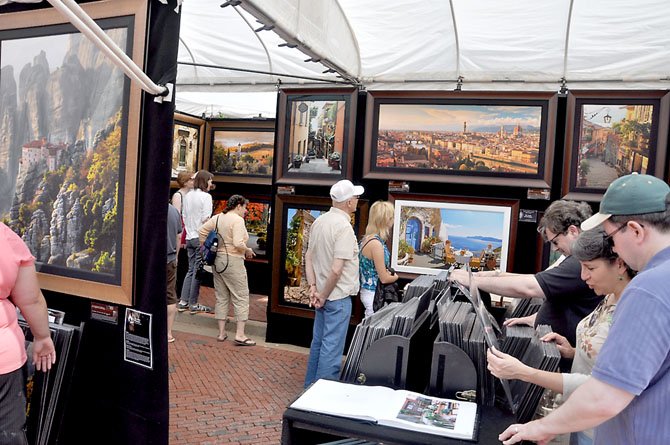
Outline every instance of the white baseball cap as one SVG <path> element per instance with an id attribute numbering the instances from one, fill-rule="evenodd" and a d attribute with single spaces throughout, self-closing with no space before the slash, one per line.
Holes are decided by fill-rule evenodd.
<path id="1" fill-rule="evenodd" d="M 338 202 L 343 202 L 355 196 L 361 196 L 364 192 L 364 187 L 358 185 L 354 185 L 351 181 L 347 180 L 341 180 L 336 183 L 331 187 L 330 191 L 330 195 L 333 201 Z"/>

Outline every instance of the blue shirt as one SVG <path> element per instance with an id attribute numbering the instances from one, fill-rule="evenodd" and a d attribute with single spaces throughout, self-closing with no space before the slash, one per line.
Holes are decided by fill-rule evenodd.
<path id="1" fill-rule="evenodd" d="M 364 256 L 362 252 L 365 243 L 361 242 L 359 250 L 359 268 L 360 284 L 362 289 L 374 291 L 376 289 L 378 278 L 379 278 L 373 260 Z M 384 263 L 388 266 L 390 263 L 390 253 L 386 245 L 378 234 L 371 238 L 369 238 L 366 243 L 374 239 L 378 240 L 382 244 L 384 251 Z"/>
<path id="2" fill-rule="evenodd" d="M 636 396 L 621 413 L 596 428 L 594 444 L 651 444 L 666 445 L 670 442 L 670 287 L 667 280 L 670 275 L 670 248 L 666 248 L 653 257 L 642 272 L 635 277 L 624 291 L 615 312 L 610 333 L 599 355 L 592 373 L 594 378 L 623 390 Z"/>

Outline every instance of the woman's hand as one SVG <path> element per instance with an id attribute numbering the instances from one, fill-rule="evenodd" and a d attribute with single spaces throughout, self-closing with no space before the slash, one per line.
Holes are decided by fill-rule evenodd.
<path id="1" fill-rule="evenodd" d="M 547 342 L 555 342 L 560 353 L 563 358 L 572 359 L 575 355 L 575 350 L 566 338 L 554 332 L 551 332 L 542 337 L 541 340 Z"/>
<path id="2" fill-rule="evenodd" d="M 511 318 L 504 321 L 503 326 L 526 325 L 532 327 L 533 327 L 535 322 L 536 314 L 532 314 L 532 315 L 524 317 L 515 318 Z"/>
<path id="3" fill-rule="evenodd" d="M 247 248 L 245 252 L 245 258 L 248 259 L 254 258 L 256 255 L 252 248 Z"/>
<path id="4" fill-rule="evenodd" d="M 40 339 L 34 339 L 33 344 L 33 363 L 38 371 L 43 371 L 45 372 L 51 369 L 52 365 L 56 362 L 56 354 L 53 342 L 50 336 Z"/>
<path id="5" fill-rule="evenodd" d="M 501 352 L 494 348 L 489 348 L 487 352 L 488 370 L 496 377 L 504 379 L 520 379 L 524 372 L 528 367 L 512 356 Z"/>

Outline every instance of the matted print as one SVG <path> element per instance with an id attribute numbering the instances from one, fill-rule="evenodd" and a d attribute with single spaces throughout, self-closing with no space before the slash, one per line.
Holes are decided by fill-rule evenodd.
<path id="1" fill-rule="evenodd" d="M 175 114 L 173 136 L 172 165 L 172 178 L 175 179 L 179 172 L 185 171 L 194 172 L 198 171 L 198 165 L 204 121 L 193 117 L 179 114 Z"/>
<path id="2" fill-rule="evenodd" d="M 567 198 L 598 201 L 611 182 L 619 177 L 635 172 L 643 174 L 648 174 L 663 178 L 665 165 L 667 137 L 669 94 L 665 91 L 625 91 L 616 92 L 575 91 L 570 93 L 568 100 L 568 121 L 564 165 L 563 193 Z"/>
<path id="3" fill-rule="evenodd" d="M 280 90 L 276 160 L 277 183 L 316 184 L 330 185 L 342 179 L 351 177 L 353 148 L 355 133 L 357 90 L 352 88 L 342 89 L 308 89 Z"/>
<path id="4" fill-rule="evenodd" d="M 257 257 L 248 261 L 259 260 L 257 261 L 267 262 L 267 247 L 270 225 L 271 208 L 270 203 L 271 198 L 269 196 L 265 197 L 242 195 L 249 200 L 247 207 L 247 213 L 245 217 L 245 224 L 249 237 L 247 244 L 248 247 L 252 248 Z M 224 211 L 228 200 L 230 196 L 221 199 L 213 198 L 213 216 Z"/>
<path id="5" fill-rule="evenodd" d="M 239 182 L 271 185 L 273 171 L 275 138 L 274 120 L 259 120 L 255 119 L 247 120 L 233 120 L 213 121 L 208 123 L 209 132 L 208 139 L 208 145 L 210 149 L 207 154 L 206 161 L 208 168 L 215 176 L 215 181 L 226 182 Z"/>
<path id="6" fill-rule="evenodd" d="M 24 240 L 35 257 L 41 288 L 123 304 L 132 304 L 134 225 L 140 91 L 88 40 L 51 9 L 3 15 L 3 24 L 0 28 L 0 61 L 4 102 L 0 116 L 0 218 Z M 84 9 L 92 16 L 112 39 L 141 65 L 143 57 L 146 4 L 142 2 L 118 1 L 85 5 Z"/>
<path id="7" fill-rule="evenodd" d="M 391 265 L 396 271 L 414 274 L 436 274 L 451 267 L 461 268 L 467 265 L 476 270 L 494 270 L 507 271 L 511 270 L 518 217 L 519 202 L 515 200 L 503 200 L 420 195 L 398 195 L 394 197 L 395 213 L 392 243 Z"/>
<path id="8" fill-rule="evenodd" d="M 321 214 L 329 211 L 332 201 L 328 198 L 322 198 L 301 196 L 277 195 L 275 203 L 275 211 L 273 249 L 273 260 L 281 267 L 273 267 L 272 276 L 272 287 L 271 308 L 273 312 L 284 313 L 307 317 L 313 317 L 313 308 L 309 308 L 309 290 L 304 271 L 304 256 L 308 247 L 311 225 Z M 358 240 L 360 239 L 367 223 L 368 203 L 364 200 L 359 200 L 358 209 L 350 219 Z M 362 314 L 362 304 L 356 303 L 352 312 L 352 323 L 360 321 Z"/>
<path id="9" fill-rule="evenodd" d="M 535 187 L 549 187 L 551 183 L 551 164 L 553 155 L 554 125 L 556 114 L 556 95 L 545 93 L 379 92 L 368 92 L 366 124 L 364 178 L 374 178 Z"/>

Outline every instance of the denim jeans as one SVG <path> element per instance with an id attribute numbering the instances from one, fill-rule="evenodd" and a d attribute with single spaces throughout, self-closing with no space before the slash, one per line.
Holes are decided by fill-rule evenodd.
<path id="1" fill-rule="evenodd" d="M 306 387 L 321 378 L 333 380 L 338 380 L 341 366 L 347 332 L 352 309 L 352 297 L 346 297 L 342 299 L 333 301 L 327 300 L 324 307 L 316 310 L 313 330 L 313 334 L 304 385 Z"/>
<path id="2" fill-rule="evenodd" d="M 181 291 L 181 301 L 186 302 L 191 306 L 195 306 L 198 302 L 200 283 L 196 275 L 198 269 L 201 261 L 199 251 L 200 245 L 199 238 L 186 240 L 186 247 L 188 258 L 188 271 L 184 279 Z"/>

